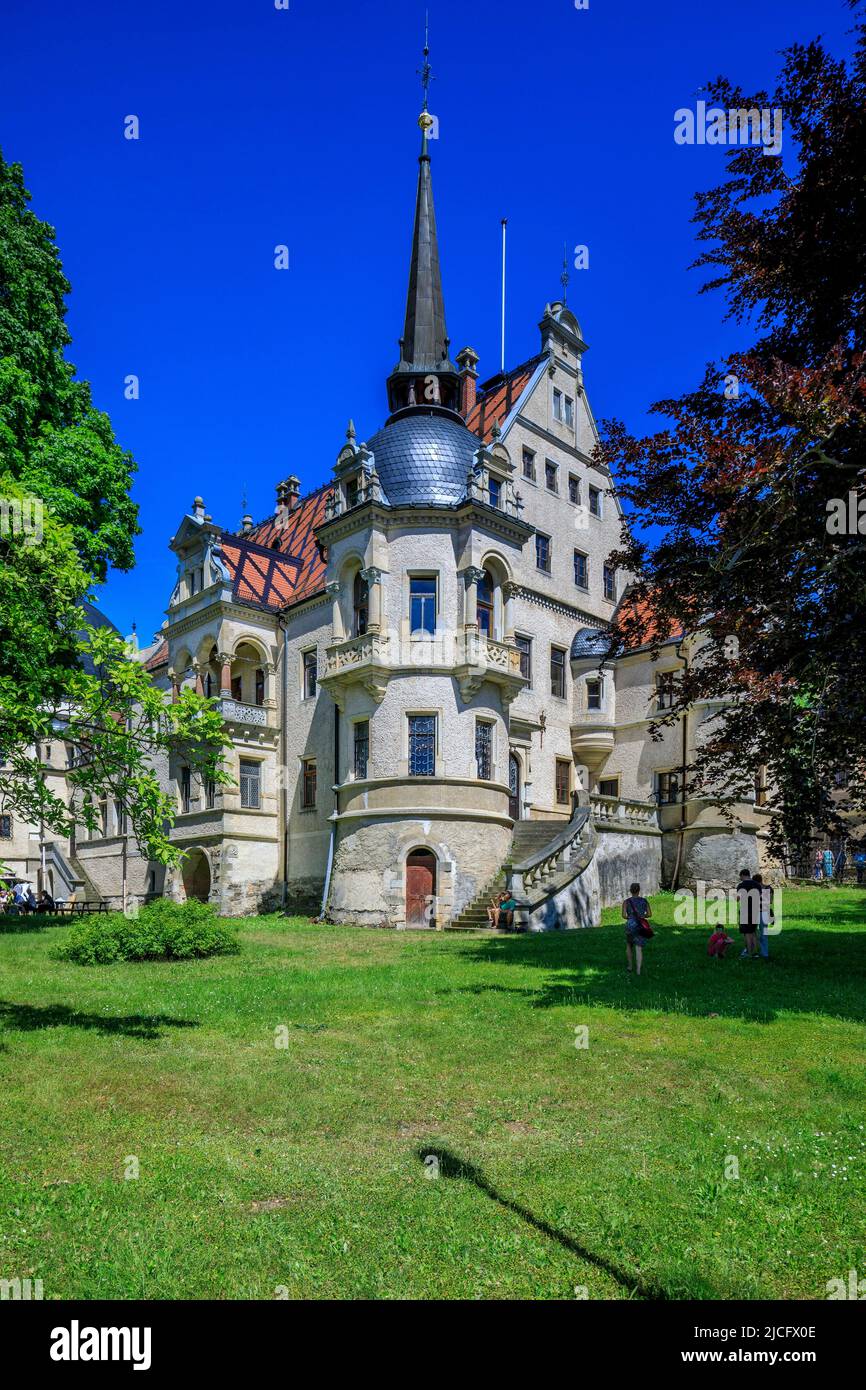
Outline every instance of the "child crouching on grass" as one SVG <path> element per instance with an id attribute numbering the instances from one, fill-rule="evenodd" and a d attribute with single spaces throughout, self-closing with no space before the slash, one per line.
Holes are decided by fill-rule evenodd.
<path id="1" fill-rule="evenodd" d="M 734 938 L 727 934 L 723 927 L 716 927 L 708 942 L 707 950 L 708 956 L 719 958 L 724 958 L 726 954 L 728 947 L 733 944 Z"/>

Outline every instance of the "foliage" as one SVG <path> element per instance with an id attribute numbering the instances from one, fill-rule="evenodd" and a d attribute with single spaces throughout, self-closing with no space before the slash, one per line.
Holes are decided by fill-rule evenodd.
<path id="1" fill-rule="evenodd" d="M 164 899 L 142 909 L 134 919 L 118 914 L 83 919 L 72 927 L 68 940 L 60 951 L 61 958 L 83 965 L 110 964 L 118 961 L 181 960 L 216 955 L 237 954 L 240 948 L 235 930 L 217 918 L 215 908 L 192 900 L 179 905 Z"/>
<path id="2" fill-rule="evenodd" d="M 866 26 L 860 23 L 851 66 L 836 60 L 817 42 L 787 50 L 775 92 L 747 95 L 722 78 L 709 85 L 710 100 L 721 108 L 782 108 L 785 152 L 775 159 L 756 146 L 730 149 L 724 183 L 697 196 L 696 221 L 704 248 L 696 264 L 715 271 L 703 290 L 723 289 L 731 318 L 752 323 L 761 337 L 725 364 L 710 364 L 698 389 L 652 407 L 671 424 L 643 438 L 633 438 L 618 421 L 609 424 L 598 456 L 619 475 L 621 497 L 632 506 L 631 524 L 664 528 L 660 542 L 636 539 L 625 526 L 616 562 L 638 577 L 619 621 L 623 640 L 629 646 L 647 640 L 646 612 L 654 614 L 654 641 L 681 630 L 707 633 L 710 641 L 681 678 L 667 724 L 700 699 L 725 701 L 689 773 L 692 792 L 726 799 L 750 794 L 755 768 L 768 767 L 774 844 L 802 852 L 814 827 L 834 832 L 843 826 L 830 790 L 836 770 L 850 769 L 849 809 L 866 806 L 866 677 L 863 636 L 866 613 L 866 134 Z M 859 525 L 837 532 L 829 522 L 834 500 L 861 515 Z"/>

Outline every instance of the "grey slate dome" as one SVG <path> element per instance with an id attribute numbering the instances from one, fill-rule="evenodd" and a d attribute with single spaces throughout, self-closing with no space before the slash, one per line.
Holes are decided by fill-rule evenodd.
<path id="1" fill-rule="evenodd" d="M 571 659 L 602 658 L 606 657 L 611 648 L 614 636 L 610 631 L 591 628 L 582 628 L 577 631 L 572 641 L 571 648 Z"/>
<path id="2" fill-rule="evenodd" d="M 467 475 L 473 464 L 475 452 L 481 447 L 481 441 L 460 422 L 445 415 L 412 411 L 395 418 L 366 442 L 374 457 L 375 467 L 388 502 L 394 506 L 416 504 L 455 505 L 466 496 Z"/>

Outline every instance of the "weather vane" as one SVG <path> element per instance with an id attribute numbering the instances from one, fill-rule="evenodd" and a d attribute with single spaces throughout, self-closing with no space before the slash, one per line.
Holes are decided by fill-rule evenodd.
<path id="1" fill-rule="evenodd" d="M 563 289 L 563 304 L 567 304 L 567 290 L 570 278 L 568 268 L 568 261 L 567 242 L 564 243 L 563 270 L 560 278 Z"/>
<path id="2" fill-rule="evenodd" d="M 428 110 L 429 85 L 432 78 L 432 70 L 429 61 L 429 10 L 425 12 L 425 43 L 423 53 L 424 60 L 422 66 L 418 71 L 424 90 L 424 110 Z"/>

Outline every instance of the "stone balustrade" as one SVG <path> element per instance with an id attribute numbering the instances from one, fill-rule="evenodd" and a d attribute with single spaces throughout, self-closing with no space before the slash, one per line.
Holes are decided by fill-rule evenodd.
<path id="1" fill-rule="evenodd" d="M 647 802 L 628 798 L 603 796 L 591 793 L 589 798 L 591 813 L 596 826 L 601 828 L 610 823 L 625 824 L 635 827 L 658 829 L 658 808 L 655 802 Z"/>

